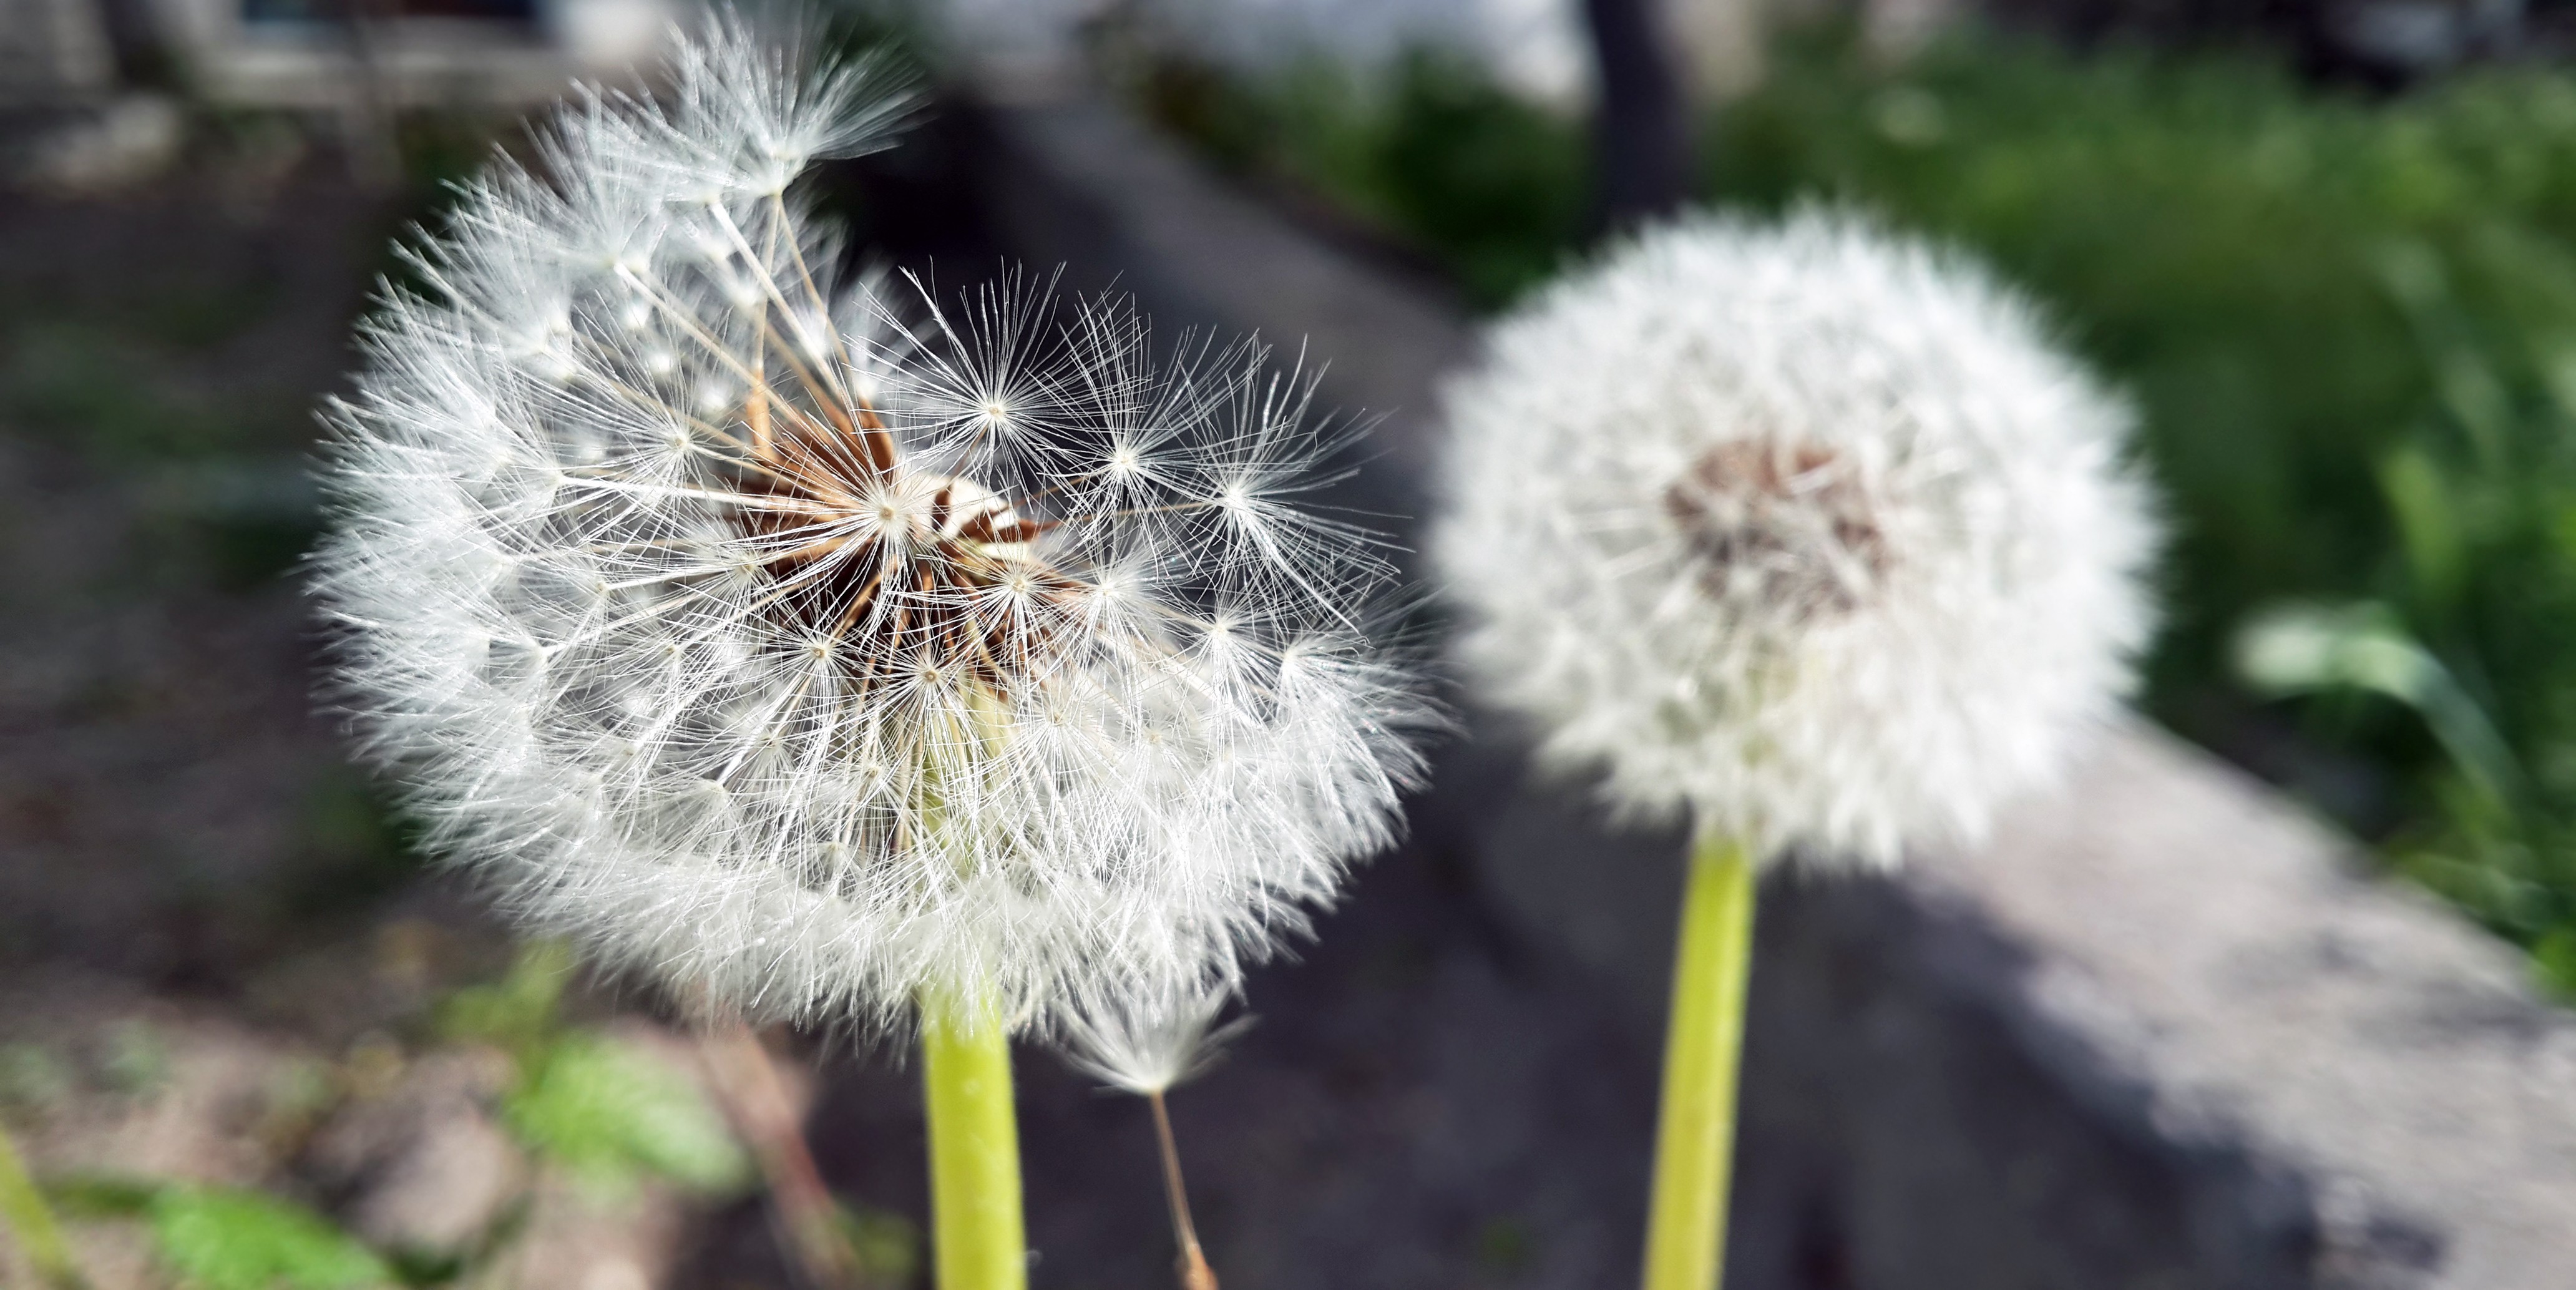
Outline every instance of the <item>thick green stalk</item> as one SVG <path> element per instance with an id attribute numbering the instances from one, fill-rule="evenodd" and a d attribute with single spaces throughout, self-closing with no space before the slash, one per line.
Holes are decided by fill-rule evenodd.
<path id="1" fill-rule="evenodd" d="M 1646 1290 L 1716 1290 L 1721 1279 L 1755 894 L 1753 866 L 1740 842 L 1712 835 L 1699 842 L 1690 865 L 1675 963 L 1643 1285 Z"/>
<path id="2" fill-rule="evenodd" d="M 1027 1266 L 1015 1114 L 1007 1033 L 992 999 L 932 988 L 921 995 L 921 1034 L 931 1163 L 933 1246 L 938 1290 L 1026 1290 Z"/>
<path id="3" fill-rule="evenodd" d="M 86 1283 L 79 1273 L 55 1216 L 26 1170 L 6 1127 L 0 1127 L 0 1226 L 14 1237 L 42 1282 L 53 1290 L 80 1290 Z"/>

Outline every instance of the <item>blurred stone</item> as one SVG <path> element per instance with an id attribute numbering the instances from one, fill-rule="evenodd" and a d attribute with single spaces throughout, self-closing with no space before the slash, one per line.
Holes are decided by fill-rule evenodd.
<path id="1" fill-rule="evenodd" d="M 459 1254 L 473 1247 L 525 1185 L 527 1167 L 517 1147 L 493 1120 L 491 1106 L 514 1078 L 510 1058 L 494 1049 L 441 1050 L 411 1061 L 385 1092 L 348 1105 L 317 1134 L 305 1157 L 308 1169 L 327 1185 L 351 1194 L 342 1210 L 352 1231 L 379 1245 L 434 1254 Z"/>
<path id="2" fill-rule="evenodd" d="M 1762 80 L 1768 52 L 1770 0 L 1676 0 L 1666 7 L 1665 18 L 1694 101 L 1702 105 L 1730 101 L 1752 91 Z"/>
<path id="3" fill-rule="evenodd" d="M 247 15 L 239 0 L 165 0 L 156 8 L 165 37 L 191 63 L 199 92 L 214 101 L 234 105 L 370 111 L 391 107 L 488 105 L 535 106 L 551 102 L 576 78 L 635 83 L 666 51 L 666 35 L 694 9 L 686 0 L 571 0 L 531 6 L 521 18 L 460 8 L 394 14 L 371 22 L 362 41 L 344 23 Z"/>
<path id="4" fill-rule="evenodd" d="M 177 101 L 160 95 L 133 94 L 119 97 L 100 110 L 60 126 L 36 142 L 23 168 L 22 181 L 31 187 L 58 194 L 92 196 L 110 193 L 145 182 L 165 172 L 179 157 L 186 138 L 186 115 Z"/>
<path id="5" fill-rule="evenodd" d="M 0 103 L 49 102 L 90 98 L 104 92 L 115 76 L 113 53 L 99 5 L 93 0 L 0 0 Z"/>
<path id="6" fill-rule="evenodd" d="M 654 1184 L 627 1195 L 603 1195 L 559 1179 L 542 1179 L 533 1198 L 529 1227 L 505 1257 L 520 1286 L 579 1290 L 648 1290 L 669 1284 L 671 1271 L 685 1243 L 690 1210 L 671 1189 Z"/>
<path id="7" fill-rule="evenodd" d="M 489 1228 L 519 1184 L 525 1168 L 516 1146 L 487 1116 L 461 1114 L 422 1129 L 405 1153 L 388 1163 L 379 1180 L 350 1210 L 351 1229 L 370 1241 L 393 1248 L 458 1252 L 470 1247 Z"/>

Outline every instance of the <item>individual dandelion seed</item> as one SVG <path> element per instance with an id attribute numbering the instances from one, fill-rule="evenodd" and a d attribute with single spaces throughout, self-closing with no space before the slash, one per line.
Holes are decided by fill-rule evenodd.
<path id="1" fill-rule="evenodd" d="M 1444 393 L 1454 443 L 1432 552 L 1468 619 L 1460 651 L 1486 695 L 1533 722 L 1543 760 L 1601 772 L 1601 793 L 1625 815 L 1690 819 L 1699 838 L 1682 912 L 1647 1258 L 1648 1290 L 1709 1290 L 1718 1276 L 1755 868 L 1799 855 L 1818 865 L 1893 863 L 1909 842 L 1973 840 L 2000 799 L 2049 779 L 2081 736 L 2115 711 L 2153 617 L 2141 577 L 2156 544 L 2148 491 L 2124 460 L 2130 413 L 2048 345 L 2031 309 L 1957 256 L 1886 234 L 1850 216 L 1810 210 L 1774 226 L 1705 216 L 1649 231 L 1495 326 L 1481 362 Z"/>
<path id="2" fill-rule="evenodd" d="M 1335 890 L 1347 863 L 1390 842 L 1423 708 L 1404 668 L 1368 631 L 1389 572 L 1368 535 L 1304 504 L 1349 430 L 1310 416 L 1311 382 L 1255 346 L 1184 339 L 1157 365 L 1146 324 L 1117 302 L 1065 303 L 1015 277 L 951 298 L 917 282 L 852 279 L 791 188 L 813 159 L 882 147 L 905 111 L 902 87 L 876 62 L 808 66 L 795 50 L 722 16 L 683 44 L 662 100 L 588 94 L 538 137 L 532 165 L 495 161 L 410 259 L 420 290 L 384 294 L 352 398 L 333 409 L 328 483 L 337 526 L 316 557 L 316 588 L 336 631 L 336 688 L 369 757 L 400 784 L 438 851 L 482 872 L 514 913 L 736 1015 L 922 1031 L 935 1127 L 972 1118 L 979 1170 L 1011 1161 L 1006 1032 L 1136 995 L 1228 985 Z M 1014 1199 L 956 1270 L 940 1233 L 944 1284 L 1009 1285 L 1021 1277 L 1014 1163 L 939 1204 L 982 1205 L 1006 1185 Z"/>
<path id="3" fill-rule="evenodd" d="M 1108 1086 L 1140 1097 L 1155 1098 L 1200 1075 L 1222 1057 L 1225 1044 L 1253 1024 L 1249 1015 L 1220 1026 L 1214 1024 L 1232 998 L 1225 992 L 1204 990 L 1160 997 L 1130 997 L 1096 1011 L 1071 1013 L 1061 1022 L 1060 1047 L 1072 1066 Z"/>
<path id="4" fill-rule="evenodd" d="M 1165 1095 L 1173 1088 L 1203 1072 L 1220 1057 L 1224 1044 L 1252 1023 L 1248 1015 L 1218 1028 L 1214 1024 L 1231 997 L 1216 990 L 1158 998 L 1129 998 L 1095 1013 L 1067 1016 L 1059 1037 L 1068 1062 L 1106 1085 L 1148 1100 L 1154 1124 L 1169 1211 L 1179 1249 L 1178 1272 L 1183 1290 L 1217 1290 L 1218 1282 L 1197 1236 Z"/>

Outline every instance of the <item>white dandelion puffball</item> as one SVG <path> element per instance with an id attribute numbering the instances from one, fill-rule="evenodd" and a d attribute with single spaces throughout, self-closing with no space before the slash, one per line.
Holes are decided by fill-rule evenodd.
<path id="1" fill-rule="evenodd" d="M 1014 1025 L 1045 1027 L 1074 1002 L 1231 983 L 1336 887 L 1348 863 L 1390 842 L 1420 703 L 1404 669 L 1362 629 L 1387 572 L 1363 534 L 1297 506 L 1314 461 L 1341 441 L 1308 418 L 1308 382 L 1268 367 L 1263 349 L 1184 342 L 1157 368 L 1143 323 L 1114 304 L 1064 305 L 1005 283 L 963 297 L 846 274 L 788 187 L 813 158 L 879 147 L 903 105 L 881 68 L 860 62 L 811 71 L 734 20 L 719 20 L 686 44 L 662 101 L 587 97 L 541 135 L 535 164 L 493 163 L 414 265 L 422 290 L 386 293 L 354 397 L 333 412 L 336 532 L 318 556 L 318 591 L 337 633 L 337 687 L 370 756 L 402 785 L 438 851 L 482 871 L 525 919 L 755 1015 L 898 1025 L 922 988 L 988 991 Z"/>
<path id="2" fill-rule="evenodd" d="M 1467 616 L 1462 655 L 1489 695 L 1535 721 L 1546 762 L 1603 770 L 1606 796 L 1632 815 L 1691 815 L 1701 829 L 1731 832 L 1759 855 L 1892 862 L 1908 840 L 1973 840 L 2000 798 L 2050 777 L 2077 737 L 2114 711 L 2153 619 L 2141 578 L 2157 543 L 2148 490 L 2123 459 L 2131 414 L 2047 342 L 2031 308 L 1965 261 L 1843 215 L 1810 210 L 1775 225 L 1701 216 L 1648 232 L 1495 325 L 1480 364 L 1444 391 L 1453 445 L 1434 555 Z"/>

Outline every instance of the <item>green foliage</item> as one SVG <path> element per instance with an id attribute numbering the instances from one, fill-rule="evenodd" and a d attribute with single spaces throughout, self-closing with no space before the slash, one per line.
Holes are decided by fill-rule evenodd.
<path id="1" fill-rule="evenodd" d="M 453 1041 L 487 1043 L 511 1051 L 524 1065 L 538 1058 L 543 1047 L 558 1037 L 560 1005 L 573 969 L 572 951 L 562 941 L 542 937 L 522 943 L 510 971 L 498 982 L 459 989 L 438 1008 L 437 1027 L 442 1037 Z"/>
<path id="2" fill-rule="evenodd" d="M 2171 500 L 2170 626 L 2150 662 L 2148 705 L 2166 724 L 2224 750 L 2276 745 L 2286 720 L 2297 750 L 2268 767 L 2342 815 L 2398 865 L 2534 951 L 2542 975 L 2576 992 L 2576 351 L 2576 76 L 2540 67 L 2476 72 L 2395 100 L 2367 101 L 2313 88 L 2251 55 L 2067 51 L 1973 34 L 1892 70 L 1829 30 L 1786 41 L 1764 86 L 1707 123 L 1703 191 L 1720 205 L 1773 211 L 1815 199 L 1850 204 L 1971 249 L 2046 304 L 2071 343 L 2137 398 L 2148 460 Z M 1550 191 L 1571 212 L 1582 140 L 1559 124 L 1549 146 L 1440 145 L 1530 131 L 1526 108 L 1455 95 L 1341 92 L 1311 70 L 1250 87 L 1198 86 L 1153 110 L 1226 162 L 1283 170 L 1464 265 L 1480 300 L 1503 300 L 1550 270 L 1572 225 L 1523 218 L 1469 229 L 1434 213 L 1503 193 Z M 2281 627 L 2299 605 L 2345 606 L 2288 626 L 2346 633 L 2305 680 L 2239 673 L 2239 639 Z M 1473 180 L 1454 180 L 1393 141 L 1459 147 Z M 1399 156 L 1422 168 L 1416 180 L 1386 178 Z M 1391 198 L 1408 181 L 1443 195 Z"/>
<path id="3" fill-rule="evenodd" d="M 111 1034 L 100 1072 L 109 1087 L 132 1098 L 154 1098 L 167 1084 L 171 1076 L 172 1059 L 166 1037 L 148 1021 L 136 1019 L 119 1024 Z"/>
<path id="4" fill-rule="evenodd" d="M 811 7 L 821 24 L 816 44 L 822 57 L 846 60 L 860 58 L 885 60 L 893 74 L 920 79 L 930 76 L 927 54 L 936 43 L 936 34 L 924 21 L 924 12 L 908 0 L 813 0 Z"/>
<path id="5" fill-rule="evenodd" d="M 156 1182 L 119 1174 L 82 1172 L 48 1177 L 42 1185 L 45 1193 L 62 1215 L 74 1219 L 131 1219 L 148 1217 L 162 1188 Z"/>
<path id="6" fill-rule="evenodd" d="M 660 1176 L 701 1192 L 727 1192 L 747 1183 L 750 1164 L 720 1115 L 683 1074 L 633 1048 L 598 1036 L 576 1034 L 556 1041 L 539 1054 L 501 1110 L 507 1125 L 531 1150 L 594 1187 L 612 1192 L 630 1189 L 645 1175 Z"/>
<path id="7" fill-rule="evenodd" d="M 2392 839 L 2388 848 L 2400 866 L 2509 935 L 2530 943 L 2542 979 L 2576 996 L 2576 658 L 2566 647 L 2576 636 L 2576 309 L 2529 324 L 2476 308 L 2458 289 L 2460 274 L 2424 248 L 2403 245 L 2380 265 L 2433 375 L 2434 405 L 2412 432 L 2380 452 L 2376 471 L 2397 538 L 2377 580 L 2419 648 L 2459 680 L 2454 698 L 2414 704 L 2448 757 L 2425 768 L 2432 807 Z M 2554 247 L 2535 246 L 2512 267 L 2530 286 L 2576 294 L 2568 258 Z M 2494 729 L 2486 753 L 2463 745 L 2463 708 Z"/>
<path id="8" fill-rule="evenodd" d="M 2391 698 L 2416 710 L 2466 780 L 2494 803 L 2509 803 L 2524 796 L 2526 778 L 2510 747 L 2440 657 L 2417 641 L 2386 605 L 2368 602 L 2335 608 L 2284 603 L 2251 619 L 2239 636 L 2237 664 L 2241 676 L 2262 690 L 2282 697 L 2349 691 Z"/>
<path id="9" fill-rule="evenodd" d="M 604 1191 L 626 1191 L 650 1175 L 697 1190 L 723 1193 L 746 1183 L 749 1163 L 720 1114 L 685 1075 L 635 1048 L 585 1030 L 567 1030 L 562 1023 L 562 998 L 573 971 L 572 953 L 561 940 L 527 941 L 503 980 L 458 991 L 439 1008 L 438 1029 L 450 1041 L 489 1043 L 512 1052 L 520 1073 L 502 1108 L 503 1122 L 530 1153 Z"/>
<path id="10" fill-rule="evenodd" d="M 492 1044 L 511 1053 L 519 1075 L 499 1108 L 503 1123 L 536 1161 L 610 1194 L 630 1191 L 650 1176 L 705 1193 L 726 1193 L 749 1182 L 750 1162 L 721 1116 L 681 1070 L 637 1047 L 563 1024 L 563 996 L 574 968 L 570 951 L 557 940 L 528 941 L 502 980 L 457 991 L 437 1008 L 437 1030 L 449 1042 Z M 513 1205 L 462 1257 L 428 1258 L 410 1251 L 391 1261 L 297 1203 L 257 1192 L 99 1174 L 52 1178 L 41 1197 L 76 1219 L 143 1221 L 182 1290 L 329 1290 L 390 1284 L 444 1284 L 486 1265 L 521 1235 L 529 1210 Z M 168 1057 L 162 1037 L 137 1023 L 115 1033 L 101 1071 L 116 1085 L 142 1094 L 166 1082 Z M 899 1221 L 861 1214 L 849 1232 L 869 1268 L 899 1269 L 886 1283 L 906 1284 L 917 1261 L 917 1237 Z M 307 1115 L 323 1094 L 319 1073 L 305 1070 L 281 1091 L 280 1103 L 288 1115 Z M 23 1066 L 34 1060 L 13 1047 L 0 1056 Z"/>
<path id="11" fill-rule="evenodd" d="M 294 913 L 304 917 L 326 916 L 359 908 L 419 876 L 423 861 L 415 846 L 417 824 L 386 796 L 380 787 L 352 769 L 316 776 L 306 789 L 297 820 L 303 866 L 289 900 Z M 297 553 L 310 541 L 308 534 L 292 548 Z M 292 553 L 278 567 L 292 565 Z"/>
<path id="12" fill-rule="evenodd" d="M 62 437 L 102 460 L 126 464 L 162 459 L 193 459 L 237 448 L 255 437 L 267 420 L 234 407 L 213 407 L 170 388 L 157 377 L 167 368 L 159 348 L 123 333 L 81 323 L 32 318 L 16 324 L 0 319 L 0 411 L 27 427 Z M 291 415 L 298 409 L 273 408 L 258 410 Z"/>
<path id="13" fill-rule="evenodd" d="M 1363 78 L 1327 64 L 1308 62 L 1271 81 L 1250 85 L 1189 61 L 1157 60 L 1138 77 L 1137 98 L 1151 118 L 1193 140 L 1222 166 L 1324 192 L 1348 212 L 1429 253 L 1481 304 L 1495 305 L 1550 271 L 1577 235 L 1584 204 L 1585 152 L 1580 124 L 1518 99 L 1469 63 L 1418 52 L 1377 77 Z"/>
<path id="14" fill-rule="evenodd" d="M 901 1287 L 915 1285 L 921 1271 L 923 1235 L 918 1227 L 901 1215 L 862 1206 L 844 1205 L 835 1212 L 840 1237 L 850 1250 L 864 1286 Z"/>
<path id="15" fill-rule="evenodd" d="M 190 1290 L 335 1290 L 387 1284 L 393 1277 L 385 1263 L 363 1245 L 308 1209 L 272 1196 L 240 1190 L 175 1186 L 159 1190 L 148 1206 L 151 1231 L 160 1257 Z"/>
<path id="16" fill-rule="evenodd" d="M 22 1112 L 38 1116 L 64 1103 L 74 1091 L 76 1078 L 73 1068 L 49 1048 L 35 1043 L 13 1043 L 0 1046 L 0 1112 Z"/>

